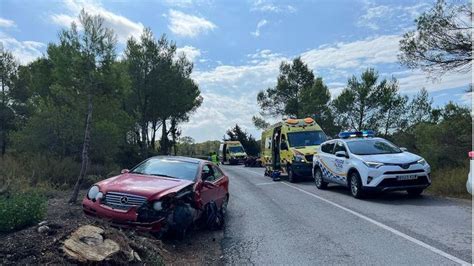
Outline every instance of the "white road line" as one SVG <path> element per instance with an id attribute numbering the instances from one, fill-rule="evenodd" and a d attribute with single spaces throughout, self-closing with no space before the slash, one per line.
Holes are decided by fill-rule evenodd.
<path id="1" fill-rule="evenodd" d="M 316 198 L 352 214 L 371 223 L 380 227 L 381 228 L 391 232 L 394 234 L 404 238 L 409 241 L 410 241 L 431 251 L 461 265 L 471 265 L 471 264 L 461 259 L 449 254 L 430 245 L 424 242 L 414 238 L 391 227 L 370 218 L 364 215 L 342 206 L 338 204 L 317 195 L 304 190 L 293 185 L 289 184 L 285 182 L 279 182 L 285 185 L 293 188 L 299 191 Z"/>
<path id="2" fill-rule="evenodd" d="M 265 182 L 263 183 L 258 183 L 255 185 L 259 186 L 266 185 L 278 184 L 278 182 Z"/>

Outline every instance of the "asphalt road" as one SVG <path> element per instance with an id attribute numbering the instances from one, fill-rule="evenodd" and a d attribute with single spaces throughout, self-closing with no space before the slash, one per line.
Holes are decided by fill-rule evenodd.
<path id="1" fill-rule="evenodd" d="M 286 181 L 274 182 L 268 177 L 263 176 L 263 168 L 246 168 L 242 166 L 222 166 L 223 170 L 230 178 L 230 200 L 226 227 L 222 244 L 225 264 L 269 264 L 302 265 L 313 264 L 432 265 L 472 264 L 472 248 L 471 205 L 467 202 L 440 198 L 432 196 L 410 197 L 403 192 L 384 194 L 363 200 L 358 200 L 351 197 L 348 191 L 337 186 L 330 187 L 325 191 L 317 189 L 311 181 L 293 184 Z"/>

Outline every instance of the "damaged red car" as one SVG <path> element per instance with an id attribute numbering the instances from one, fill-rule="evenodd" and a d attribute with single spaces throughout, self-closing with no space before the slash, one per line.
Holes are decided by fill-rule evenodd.
<path id="1" fill-rule="evenodd" d="M 83 200 L 83 210 L 86 215 L 106 220 L 113 225 L 138 229 L 159 233 L 176 232 L 184 235 L 186 231 L 190 226 L 199 222 L 209 227 L 218 228 L 222 226 L 229 199 L 229 180 L 219 167 L 208 161 L 191 158 L 175 156 L 156 156 L 144 161 L 131 170 L 122 170 L 122 174 L 99 182 L 92 186 Z"/>

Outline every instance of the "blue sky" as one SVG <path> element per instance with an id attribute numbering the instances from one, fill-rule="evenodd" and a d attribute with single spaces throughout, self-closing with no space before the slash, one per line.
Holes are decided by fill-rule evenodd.
<path id="1" fill-rule="evenodd" d="M 228 1 L 206 0 L 89 1 L 63 0 L 48 1 L 2 0 L 0 4 L 0 42 L 16 56 L 19 62 L 25 64 L 44 54 L 48 43 L 57 41 L 58 31 L 73 22 L 82 8 L 91 13 L 103 16 L 107 25 L 116 31 L 118 38 L 118 54 L 122 52 L 125 41 L 131 36 L 139 36 L 144 27 L 150 27 L 157 37 L 163 33 L 176 42 L 180 52 L 185 53 L 195 64 L 193 77 L 199 85 L 205 102 L 192 117 L 189 123 L 183 125 L 183 135 L 191 136 L 197 141 L 222 138 L 226 129 L 237 123 L 259 138 L 260 132 L 251 124 L 251 117 L 259 112 L 255 97 L 259 91 L 275 84 L 280 62 L 300 55 L 317 76 L 321 76 L 329 87 L 333 98 L 338 95 L 352 75 L 358 75 L 368 67 L 376 68 L 382 78 L 396 77 L 399 81 L 401 92 L 411 96 L 424 86 L 430 93 L 436 105 L 441 105 L 451 100 L 461 104 L 471 105 L 471 96 L 464 93 L 471 80 L 471 73 L 452 73 L 439 78 L 429 78 L 420 71 L 407 69 L 397 62 L 398 44 L 401 35 L 414 27 L 413 19 L 433 5 L 434 0 L 391 1 L 350 0 L 274 1 L 268 0 Z M 267 118 L 273 121 L 281 118 Z"/>

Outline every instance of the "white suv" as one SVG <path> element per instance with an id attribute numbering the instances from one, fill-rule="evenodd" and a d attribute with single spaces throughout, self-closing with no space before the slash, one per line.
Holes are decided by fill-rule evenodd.
<path id="1" fill-rule="evenodd" d="M 420 156 L 407 152 L 405 148 L 400 148 L 383 138 L 373 137 L 373 131 L 364 132 L 346 132 L 339 134 L 340 139 L 329 140 L 321 144 L 313 159 L 313 176 L 317 187 L 320 189 L 326 188 L 328 183 L 336 183 L 350 188 L 351 193 L 354 197 L 359 198 L 363 196 L 364 192 L 375 191 L 386 191 L 405 190 L 412 195 L 420 195 L 431 183 L 430 174 L 431 170 L 429 164 Z"/>

